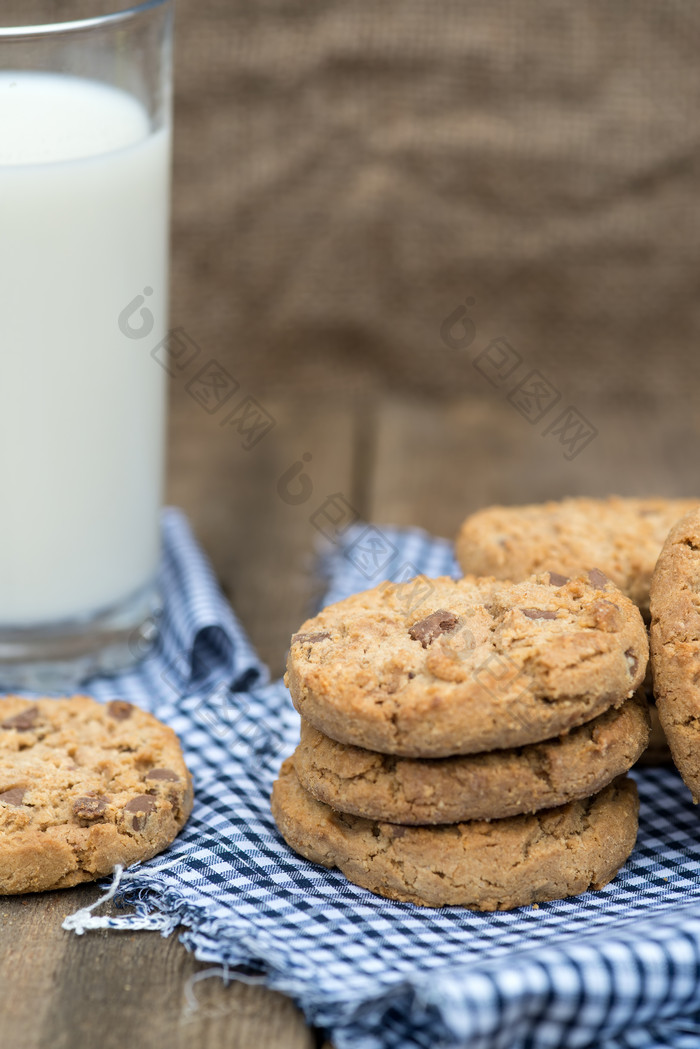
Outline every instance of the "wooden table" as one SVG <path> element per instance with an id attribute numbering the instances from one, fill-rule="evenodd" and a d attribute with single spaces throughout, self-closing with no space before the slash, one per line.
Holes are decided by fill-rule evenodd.
<path id="1" fill-rule="evenodd" d="M 700 419 L 694 403 L 676 402 L 674 412 L 646 412 L 642 427 L 639 403 L 601 401 L 589 413 L 600 434 L 581 454 L 567 461 L 558 442 L 529 424 L 510 403 L 479 376 L 472 376 L 466 392 L 451 403 L 429 403 L 396 397 L 268 397 L 263 401 L 276 426 L 248 451 L 243 436 L 223 428 L 175 383 L 172 398 L 169 500 L 185 508 L 255 646 L 277 675 L 281 670 L 290 634 L 307 614 L 320 588 L 314 573 L 314 551 L 320 536 L 309 519 L 328 496 L 339 493 L 363 516 L 380 523 L 415 524 L 451 537 L 465 513 L 487 503 L 536 501 L 565 494 L 640 493 L 689 494 L 696 490 Z M 215 975 L 193 987 L 200 1008 L 193 1010 L 185 988 L 192 974 L 208 969 L 187 953 L 174 935 L 165 940 L 156 933 L 92 933 L 79 937 L 61 930 L 63 917 L 97 898 L 95 885 L 0 901 L 0 1044 L 8 1049 L 121 1049 L 130 1045 L 155 1049 L 216 1049 L 263 1046 L 267 1049 L 306 1049 L 323 1044 L 323 1036 L 308 1029 L 293 1003 L 262 988 L 235 984 L 225 987 Z M 278 482 L 295 462 L 302 463 L 313 487 L 305 500 L 298 484 L 279 488 Z"/>

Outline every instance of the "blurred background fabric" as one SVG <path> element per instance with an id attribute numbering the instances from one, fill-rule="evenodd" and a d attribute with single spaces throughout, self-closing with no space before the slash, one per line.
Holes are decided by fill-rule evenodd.
<path id="1" fill-rule="evenodd" d="M 467 299 L 480 344 L 500 335 L 590 415 L 600 396 L 637 404 L 641 412 L 696 389 L 700 364 L 700 210 L 697 205 L 700 170 L 700 7 L 688 2 L 524 0 L 383 0 L 323 0 L 178 0 L 172 320 L 258 395 L 278 389 L 319 393 L 391 389 L 450 399 L 478 386 L 479 378 L 440 338 L 441 324 Z"/>

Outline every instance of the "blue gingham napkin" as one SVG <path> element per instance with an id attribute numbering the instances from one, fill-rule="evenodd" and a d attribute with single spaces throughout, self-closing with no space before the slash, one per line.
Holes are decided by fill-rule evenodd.
<path id="1" fill-rule="evenodd" d="M 123 874 L 116 900 L 133 906 L 133 914 L 99 919 L 85 915 L 68 926 L 80 931 L 95 924 L 126 928 L 184 929 L 180 938 L 200 959 L 221 965 L 229 977 L 257 978 L 297 1000 L 310 1022 L 327 1029 L 336 1049 L 470 1048 L 513 1049 L 592 1046 L 610 1049 L 697 1048 L 700 1043 L 700 821 L 676 772 L 652 769 L 635 774 L 642 799 L 638 846 L 620 875 L 602 891 L 508 913 L 480 914 L 457 908 L 433 910 L 383 900 L 294 854 L 279 836 L 269 810 L 269 792 L 282 759 L 292 751 L 298 739 L 298 719 L 283 684 L 270 681 L 223 596 L 181 513 L 165 512 L 162 580 L 165 608 L 159 645 L 136 670 L 117 678 L 91 681 L 88 689 L 100 699 L 123 697 L 151 711 L 177 730 L 195 780 L 195 808 L 186 829 L 167 852 Z M 456 572 L 451 545 L 422 533 L 355 525 L 345 530 L 326 559 L 330 599 L 335 600 L 387 577 L 401 581 L 422 572 L 428 576 Z"/>

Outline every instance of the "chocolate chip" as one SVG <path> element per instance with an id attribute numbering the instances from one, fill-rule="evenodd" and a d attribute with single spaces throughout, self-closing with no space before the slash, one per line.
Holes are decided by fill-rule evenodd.
<path id="1" fill-rule="evenodd" d="M 557 618 L 557 612 L 534 608 L 527 609 L 522 607 L 521 611 L 526 617 L 533 620 L 538 619 L 542 619 L 553 620 Z"/>
<path id="2" fill-rule="evenodd" d="M 299 633 L 292 636 L 292 643 L 308 643 L 313 644 L 329 638 L 332 636 L 327 632 L 318 632 L 316 633 Z"/>
<path id="3" fill-rule="evenodd" d="M 39 716 L 39 709 L 35 706 L 31 706 L 2 722 L 2 729 L 14 729 L 18 731 L 25 731 L 34 728 L 36 721 Z"/>
<path id="4" fill-rule="evenodd" d="M 142 829 L 146 825 L 147 816 L 155 810 L 156 804 L 155 799 L 148 795 L 139 795 L 130 800 L 124 807 L 126 812 L 133 813 L 132 824 L 133 829 L 137 831 Z"/>
<path id="5" fill-rule="evenodd" d="M 22 805 L 26 789 L 17 787 L 19 788 L 12 788 L 1 793 L 0 794 L 0 801 L 10 805 L 17 806 Z"/>
<path id="6" fill-rule="evenodd" d="M 593 586 L 598 589 L 604 589 L 608 581 L 607 577 L 598 568 L 593 568 L 588 573 L 588 578 Z"/>
<path id="7" fill-rule="evenodd" d="M 412 626 L 408 632 L 412 640 L 420 641 L 423 648 L 427 648 L 432 642 L 443 634 L 450 633 L 459 622 L 459 618 L 455 613 L 445 610 L 438 610 Z"/>
<path id="8" fill-rule="evenodd" d="M 596 627 L 606 632 L 617 632 L 622 629 L 624 620 L 621 612 L 618 606 L 613 602 L 606 599 L 598 599 L 593 604 L 591 609 L 594 619 Z"/>
<path id="9" fill-rule="evenodd" d="M 563 586 L 570 581 L 569 578 L 559 573 L 550 571 L 549 574 L 549 583 L 554 586 L 559 587 Z"/>
<path id="10" fill-rule="evenodd" d="M 630 673 L 633 678 L 638 668 L 638 659 L 634 651 L 630 648 L 625 651 L 625 655 L 627 659 Z"/>
<path id="11" fill-rule="evenodd" d="M 155 810 L 157 804 L 150 795 L 139 795 L 126 802 L 125 809 L 130 812 L 142 812 L 147 814 Z"/>
<path id="12" fill-rule="evenodd" d="M 77 818 L 89 821 L 99 820 L 105 811 L 107 806 L 107 798 L 103 796 L 87 796 L 76 798 L 73 803 L 73 813 Z"/>
<path id="13" fill-rule="evenodd" d="M 145 777 L 146 780 L 159 780 L 163 781 L 176 782 L 179 780 L 179 776 L 172 770 L 168 768 L 154 768 L 147 773 Z"/>
<path id="14" fill-rule="evenodd" d="M 107 711 L 110 716 L 116 720 L 125 720 L 132 716 L 133 707 L 131 703 L 121 700 L 115 700 L 108 703 L 107 707 Z"/>

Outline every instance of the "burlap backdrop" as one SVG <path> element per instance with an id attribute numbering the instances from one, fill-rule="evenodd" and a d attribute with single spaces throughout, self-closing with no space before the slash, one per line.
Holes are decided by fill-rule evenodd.
<path id="1" fill-rule="evenodd" d="M 651 398 L 686 396 L 697 384 L 700 325 L 700 148 L 700 8 L 694 0 L 512 0 L 178 0 L 173 319 L 251 390 L 399 388 L 450 396 L 479 381 L 460 352 L 448 351 L 440 339 L 440 323 L 469 296 L 477 334 L 471 353 L 493 335 L 504 335 L 523 357 L 583 407 L 602 394 L 635 399 L 647 410 Z M 61 15 L 95 7 L 87 0 L 3 0 L 2 14 L 49 6 Z"/>
<path id="2" fill-rule="evenodd" d="M 248 385 L 325 388 L 354 380 L 450 395 L 475 382 L 473 371 L 440 343 L 440 322 L 470 295 L 479 339 L 504 334 L 526 359 L 584 404 L 603 392 L 627 397 L 679 393 L 698 381 L 700 320 L 700 8 L 695 3 L 540 0 L 449 2 L 445 0 L 284 0 L 179 0 L 178 15 L 173 317 Z"/>

